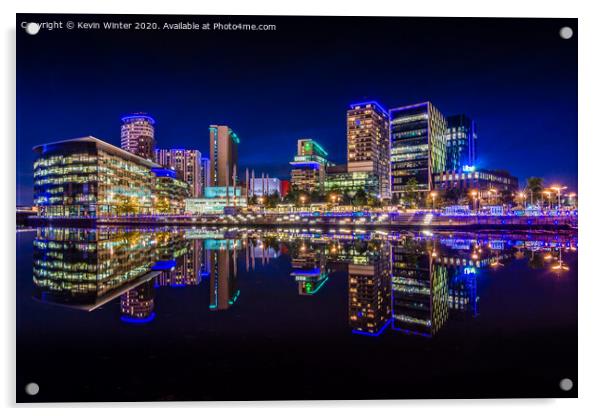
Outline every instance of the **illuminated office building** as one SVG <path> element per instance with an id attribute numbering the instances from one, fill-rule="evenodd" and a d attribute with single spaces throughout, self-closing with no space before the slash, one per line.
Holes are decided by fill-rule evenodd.
<path id="1" fill-rule="evenodd" d="M 448 279 L 447 268 L 435 262 L 433 257 L 429 251 L 425 249 L 422 242 L 410 241 L 406 243 L 393 246 L 392 267 L 392 279 L 393 329 L 416 335 L 433 336 L 441 328 L 448 318 Z"/>
<path id="2" fill-rule="evenodd" d="M 474 166 L 476 163 L 476 143 L 477 135 L 474 121 L 465 115 L 455 115 L 446 117 L 447 124 L 446 137 L 446 171 L 457 171 L 466 166 Z"/>
<path id="3" fill-rule="evenodd" d="M 391 130 L 391 163 L 392 193 L 399 195 L 408 190 L 408 182 L 413 179 L 416 181 L 417 185 L 409 190 L 424 192 L 434 190 L 434 175 L 444 171 L 446 166 L 446 121 L 443 115 L 429 102 L 396 108 L 390 110 Z"/>
<path id="4" fill-rule="evenodd" d="M 235 186 L 236 182 L 233 178 L 237 169 L 238 161 L 238 145 L 240 141 L 237 135 L 227 125 L 210 125 L 209 130 L 210 165 L 209 169 L 210 173 L 210 186 Z"/>
<path id="5" fill-rule="evenodd" d="M 150 161 L 154 161 L 155 152 L 155 132 L 154 130 L 155 120 L 144 113 L 134 113 L 121 118 L 121 148 L 127 151 Z"/>
<path id="6" fill-rule="evenodd" d="M 192 214 L 224 214 L 230 208 L 235 209 L 247 207 L 247 198 L 244 196 L 242 187 L 205 187 L 203 197 L 199 198 L 189 198 L 185 200 L 185 212 Z"/>
<path id="7" fill-rule="evenodd" d="M 372 101 L 363 103 L 352 104 L 347 112 L 347 164 L 348 172 L 352 174 L 358 172 L 374 174 L 378 181 L 378 188 L 377 197 L 390 198 L 390 148 L 389 115 L 387 111 L 377 103 Z"/>
<path id="8" fill-rule="evenodd" d="M 178 177 L 188 183 L 190 188 L 191 197 L 200 197 L 203 191 L 202 160 L 201 153 L 197 150 L 173 149 L 156 149 L 155 154 L 156 163 L 175 171 L 178 175 Z"/>
<path id="9" fill-rule="evenodd" d="M 326 176 L 324 186 L 325 192 L 336 191 L 354 195 L 357 191 L 361 190 L 365 191 L 368 195 L 373 195 L 375 196 L 380 194 L 379 178 L 375 173 L 358 171 L 354 172 L 349 172 L 346 165 L 337 165 L 326 168 Z"/>
<path id="10" fill-rule="evenodd" d="M 491 170 L 477 169 L 473 166 L 466 166 L 458 171 L 445 171 L 434 175 L 435 188 L 442 191 L 453 189 L 457 189 L 466 194 L 473 191 L 477 192 L 479 198 L 487 198 L 491 196 L 487 194 L 492 189 L 499 193 L 504 191 L 509 192 L 514 192 L 518 191 L 518 178 L 503 170 Z"/>
<path id="11" fill-rule="evenodd" d="M 389 325 L 391 317 L 391 296 L 390 249 L 387 245 L 380 249 L 380 253 L 373 257 L 368 257 L 368 261 L 363 261 L 362 257 L 357 257 L 349 264 L 348 269 L 349 315 L 349 321 L 354 334 L 371 335 L 378 335 Z"/>
<path id="12" fill-rule="evenodd" d="M 306 138 L 304 139 L 299 139 L 297 143 L 297 153 L 290 164 L 292 165 L 291 174 L 291 186 L 296 189 L 308 192 L 317 191 L 322 191 L 325 177 L 325 170 L 329 163 L 326 158 L 328 154 L 317 142 L 312 139 Z"/>
<path id="13" fill-rule="evenodd" d="M 153 200 L 154 214 L 183 214 L 185 209 L 185 199 L 190 196 L 190 188 L 188 183 L 178 178 L 176 172 L 169 169 L 161 168 L 153 168 L 152 172 L 154 175 Z"/>
<path id="14" fill-rule="evenodd" d="M 81 138 L 61 141 L 37 146 L 32 149 L 38 154 L 34 164 L 34 203 L 38 209 L 38 216 L 47 217 L 101 218 L 113 216 L 136 215 L 171 214 L 179 213 L 183 210 L 184 199 L 188 193 L 188 185 L 175 177 L 175 173 L 148 160 L 93 137 L 89 136 Z"/>

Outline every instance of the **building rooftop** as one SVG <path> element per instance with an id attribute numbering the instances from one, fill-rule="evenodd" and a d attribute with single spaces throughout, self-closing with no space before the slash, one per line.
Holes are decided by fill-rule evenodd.
<path id="1" fill-rule="evenodd" d="M 38 145 L 33 147 L 33 151 L 40 154 L 44 152 L 47 146 L 52 146 L 73 143 L 95 143 L 97 147 L 108 152 L 109 153 L 114 154 L 128 160 L 141 164 L 150 168 L 160 168 L 160 165 L 143 158 L 92 136 L 88 136 L 79 138 L 69 139 Z"/>

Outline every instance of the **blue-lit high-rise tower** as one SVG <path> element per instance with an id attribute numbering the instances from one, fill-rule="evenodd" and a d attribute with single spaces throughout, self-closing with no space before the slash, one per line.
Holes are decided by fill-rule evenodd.
<path id="1" fill-rule="evenodd" d="M 458 171 L 465 167 L 473 167 L 476 163 L 476 142 L 477 136 L 474 121 L 465 115 L 461 114 L 447 117 L 446 144 L 446 171 Z"/>

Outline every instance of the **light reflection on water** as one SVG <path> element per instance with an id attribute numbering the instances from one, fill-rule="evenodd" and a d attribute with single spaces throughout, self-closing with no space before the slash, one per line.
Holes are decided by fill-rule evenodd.
<path id="1" fill-rule="evenodd" d="M 290 271 L 285 277 L 295 282 L 298 296 L 318 297 L 336 273 L 343 273 L 347 280 L 347 325 L 351 334 L 377 337 L 388 331 L 414 336 L 433 337 L 451 320 L 476 319 L 479 315 L 481 300 L 479 277 L 482 273 L 494 270 L 501 275 L 514 262 L 526 260 L 526 267 L 540 272 L 552 280 L 572 272 L 566 259 L 577 255 L 577 234 L 484 233 L 388 232 L 331 234 L 327 232 L 308 232 L 167 228 L 161 229 L 110 228 L 88 229 L 58 228 L 37 228 L 33 242 L 33 267 L 34 299 L 47 304 L 93 312 L 112 302 L 119 302 L 120 320 L 128 324 L 145 325 L 156 319 L 158 313 L 155 309 L 159 288 L 176 288 L 202 285 L 209 293 L 207 309 L 216 314 L 235 309 L 245 296 L 239 286 L 239 275 L 283 258 L 290 262 Z M 247 296 L 245 302 L 254 301 Z"/>

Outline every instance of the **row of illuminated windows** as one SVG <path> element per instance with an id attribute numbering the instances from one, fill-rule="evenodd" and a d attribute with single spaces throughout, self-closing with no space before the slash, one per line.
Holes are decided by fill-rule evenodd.
<path id="1" fill-rule="evenodd" d="M 98 177 L 95 175 L 79 176 L 81 175 L 65 175 L 67 176 L 52 177 L 40 179 L 34 181 L 34 185 L 39 186 L 47 184 L 59 185 L 69 183 L 86 183 L 98 181 Z"/>
<path id="2" fill-rule="evenodd" d="M 91 155 L 84 153 L 80 154 L 74 154 L 67 156 L 60 155 L 41 157 L 34 161 L 34 169 L 41 167 L 49 167 L 61 165 L 71 165 L 75 163 L 79 163 L 94 164 L 97 162 L 97 158 L 95 155 Z"/>
<path id="3" fill-rule="evenodd" d="M 41 169 L 34 169 L 34 177 L 54 175 L 64 175 L 72 173 L 96 173 L 97 169 L 96 165 L 75 165 L 63 165 L 60 167 L 56 167 Z"/>

